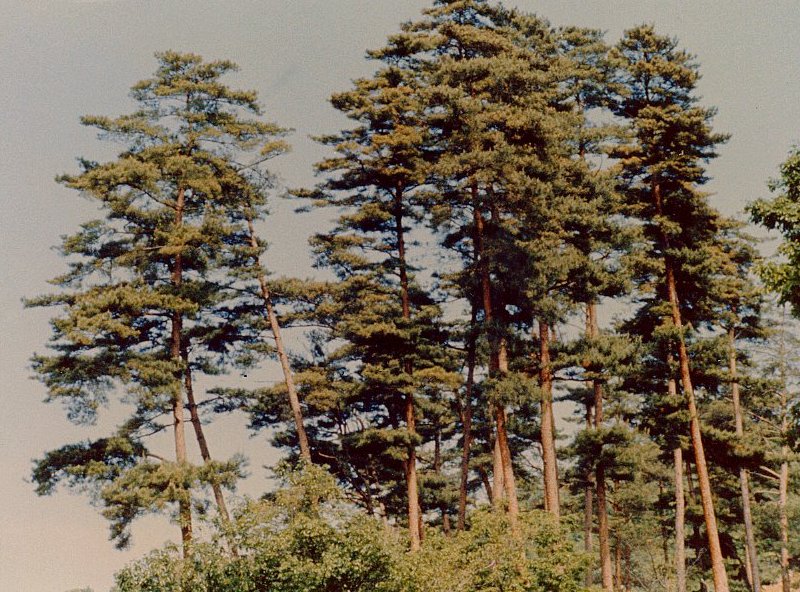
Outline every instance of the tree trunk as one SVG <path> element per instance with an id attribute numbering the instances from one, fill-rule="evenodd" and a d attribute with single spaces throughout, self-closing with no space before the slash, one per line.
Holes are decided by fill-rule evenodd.
<path id="1" fill-rule="evenodd" d="M 791 587 L 789 565 L 789 528 L 787 506 L 789 478 L 789 448 L 785 443 L 781 449 L 781 462 L 779 482 L 779 500 L 780 548 L 780 564 L 782 588 L 782 592 L 790 592 Z M 789 426 L 788 419 L 788 399 L 786 390 L 785 377 L 783 381 L 781 397 L 782 418 L 781 423 L 781 435 L 785 442 L 788 433 Z"/>
<path id="2" fill-rule="evenodd" d="M 502 456 L 496 426 L 495 427 L 495 436 L 493 446 L 493 482 L 492 486 L 493 496 L 491 501 L 494 507 L 498 509 L 502 509 L 506 498 L 505 492 L 504 475 L 502 464 Z"/>
<path id="3" fill-rule="evenodd" d="M 749 474 L 745 468 L 740 468 L 739 472 L 747 555 L 750 579 L 753 592 L 760 592 L 761 586 L 756 545 L 752 520 L 749 486 Z M 735 424 L 737 438 L 741 440 L 744 436 L 743 425 L 743 415 L 740 398 L 735 343 L 735 331 L 732 326 L 728 332 L 729 358 L 729 366 L 731 378 L 731 386 Z"/>
<path id="4" fill-rule="evenodd" d="M 505 340 L 498 333 L 498 328 L 494 326 L 494 315 L 489 272 L 484 251 L 484 223 L 479 204 L 477 183 L 473 182 L 472 187 L 475 252 L 478 264 L 485 323 L 489 333 L 490 351 L 489 372 L 492 377 L 508 372 L 508 364 Z M 504 492 L 507 499 L 510 522 L 515 526 L 518 513 L 518 502 L 513 471 L 511 451 L 508 442 L 506 423 L 506 411 L 502 405 L 493 404 L 491 410 L 494 417 L 496 430 L 496 442 L 500 463 Z M 495 485 L 494 489 L 495 499 L 498 499 L 497 474 L 495 474 Z"/>
<path id="5" fill-rule="evenodd" d="M 475 328 L 477 312 L 473 303 L 467 350 L 467 378 L 464 404 L 462 406 L 463 439 L 460 471 L 459 504 L 458 513 L 457 530 L 462 532 L 465 528 L 467 499 L 468 489 L 469 469 L 470 449 L 472 441 L 472 402 L 474 386 L 474 375 L 476 363 L 476 352 L 477 342 Z"/>
<path id="6" fill-rule="evenodd" d="M 187 454 L 185 436 L 184 402 L 182 388 L 178 386 L 172 403 L 173 427 L 176 457 L 176 462 L 180 465 L 185 465 L 187 461 Z M 179 501 L 179 520 L 184 558 L 191 555 L 192 534 L 192 524 L 190 492 L 184 490 Z M 182 365 L 183 318 L 181 312 L 174 311 L 171 316 L 170 357 L 175 362 Z M 183 276 L 182 253 L 180 249 L 175 256 L 172 266 L 171 275 L 172 286 L 177 290 L 181 287 Z M 179 188 L 175 208 L 175 229 L 182 228 L 185 203 L 185 189 Z"/>
<path id="7" fill-rule="evenodd" d="M 304 425 L 302 412 L 289 361 L 282 338 L 280 325 L 272 303 L 271 296 L 265 275 L 260 267 L 260 257 L 255 255 L 255 264 L 258 270 L 258 279 L 262 298 L 264 302 L 270 327 L 275 342 L 293 416 L 300 449 L 301 458 L 308 463 L 312 462 L 309 442 Z M 247 217 L 250 244 L 253 249 L 260 248 L 255 234 L 252 219 Z"/>
<path id="8" fill-rule="evenodd" d="M 686 592 L 686 566 L 685 543 L 685 506 L 683 476 L 683 457 L 681 447 L 676 447 L 673 451 L 674 464 L 675 496 L 676 505 L 675 510 L 675 554 L 676 592 Z"/>
<path id="9" fill-rule="evenodd" d="M 609 522 L 605 476 L 605 465 L 598 461 L 595 472 L 595 486 L 597 501 L 599 551 L 600 557 L 602 586 L 605 592 L 612 592 L 613 588 L 612 562 L 610 544 Z M 593 380 L 594 400 L 594 426 L 597 431 L 601 428 L 604 420 L 604 405 L 602 385 L 599 380 Z M 590 339 L 596 339 L 599 335 L 599 329 L 596 312 L 596 303 L 589 303 L 587 307 L 587 334 Z"/>
<path id="10" fill-rule="evenodd" d="M 182 355 L 185 367 L 184 384 L 187 398 L 191 421 L 201 454 L 202 459 L 207 465 L 212 459 L 202 426 L 193 392 L 193 383 L 187 347 L 183 346 Z M 226 532 L 230 532 L 231 521 L 220 483 L 212 482 L 212 489 L 219 515 Z M 238 556 L 238 550 L 233 537 L 228 537 L 231 552 L 234 556 Z"/>
<path id="11" fill-rule="evenodd" d="M 593 485 L 591 482 L 591 472 L 586 475 L 587 483 L 584 492 L 584 550 L 588 557 L 593 553 L 593 516 L 594 512 L 593 505 Z M 589 564 L 586 569 L 585 580 L 585 586 L 588 588 L 593 586 L 593 574 L 594 564 Z M 586 402 L 586 414 L 585 418 L 587 431 L 592 428 L 592 403 Z"/>
<path id="12" fill-rule="evenodd" d="M 552 399 L 552 374 L 550 361 L 549 332 L 548 326 L 541 318 L 538 322 L 540 343 L 540 362 L 539 381 L 542 399 L 541 404 L 541 441 L 543 461 L 544 491 L 547 510 L 556 517 L 560 516 L 557 463 L 555 444 L 555 432 Z"/>
<path id="13" fill-rule="evenodd" d="M 420 508 L 418 485 L 416 445 L 414 441 L 416 437 L 416 425 L 414 396 L 412 392 L 407 392 L 405 399 L 405 421 L 410 440 L 405 465 L 405 473 L 407 489 L 408 514 L 410 546 L 412 552 L 419 550 L 421 545 L 422 529 L 422 515 Z M 401 293 L 402 319 L 406 322 L 411 321 L 409 286 L 405 248 L 402 205 L 403 193 L 402 185 L 396 187 L 394 208 L 396 241 L 398 252 L 398 259 Z M 411 360 L 403 360 L 403 367 L 409 381 L 412 379 L 413 369 Z"/>
<path id="14" fill-rule="evenodd" d="M 788 450 L 788 446 L 782 446 L 782 453 L 783 459 L 781 465 L 779 484 L 779 511 L 780 533 L 780 564 L 781 572 L 782 592 L 791 592 L 791 587 L 789 565 L 789 529 L 787 508 L 788 488 L 789 477 Z"/>
<path id="15" fill-rule="evenodd" d="M 684 465 L 682 448 L 679 443 L 673 450 L 675 497 L 675 550 L 674 555 L 676 582 L 676 592 L 686 592 L 686 563 L 685 540 L 685 507 L 684 484 Z M 672 370 L 673 358 L 672 354 L 668 354 L 667 364 L 670 374 L 667 385 L 669 397 L 674 400 L 677 398 L 677 382 L 672 376 Z"/>
<path id="16" fill-rule="evenodd" d="M 721 549 L 711 487 L 702 438 L 699 417 L 690 372 L 690 363 L 684 337 L 679 298 L 676 286 L 675 271 L 669 249 L 669 239 L 662 229 L 662 245 L 664 249 L 665 279 L 673 324 L 678 332 L 678 347 L 681 381 L 689 412 L 691 437 L 704 517 L 708 540 L 709 555 L 711 561 L 715 592 L 728 592 L 729 588 L 725 565 Z M 660 186 L 655 182 L 653 190 L 657 216 L 663 216 Z"/>

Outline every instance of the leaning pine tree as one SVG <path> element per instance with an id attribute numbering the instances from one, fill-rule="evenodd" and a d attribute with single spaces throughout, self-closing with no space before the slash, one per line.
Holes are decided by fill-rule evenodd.
<path id="1" fill-rule="evenodd" d="M 212 461 L 193 389 L 192 373 L 218 374 L 231 362 L 239 343 L 252 338 L 252 330 L 238 321 L 238 291 L 227 288 L 236 281 L 229 274 L 240 258 L 239 246 L 248 232 L 243 211 L 263 202 L 258 165 L 247 166 L 275 151 L 274 137 L 283 130 L 252 118 L 261 114 L 254 92 L 231 89 L 219 80 L 236 66 L 228 61 L 205 62 L 197 55 L 166 52 L 157 55 L 160 64 L 154 77 L 135 84 L 131 94 L 140 109 L 118 118 L 85 117 L 82 123 L 100 129 L 100 136 L 121 142 L 125 147 L 116 159 L 103 163 L 81 160 L 82 172 L 62 177 L 61 182 L 97 203 L 104 217 L 88 223 L 62 243 L 62 253 L 70 259 L 70 271 L 54 280 L 61 292 L 31 301 L 32 305 L 61 307 L 53 321 L 52 354 L 34 356 L 34 368 L 48 388 L 50 400 L 64 400 L 72 419 L 90 422 L 112 392 L 134 407 L 132 416 L 109 438 L 66 446 L 48 453 L 35 466 L 34 477 L 40 493 L 50 493 L 59 481 L 93 490 L 113 524 L 112 534 L 125 545 L 130 522 L 139 515 L 176 505 L 185 555 L 191 551 L 193 490 L 203 485 L 212 488 L 223 521 L 228 519 L 220 487 L 233 486 L 241 471 L 239 459 L 224 463 Z M 173 462 L 155 453 L 145 438 L 171 428 L 176 456 Z M 195 467 L 189 460 L 185 432 L 188 411 L 204 463 Z"/>
<path id="2" fill-rule="evenodd" d="M 678 48 L 676 40 L 658 35 L 650 25 L 628 30 L 616 48 L 622 82 L 626 88 L 619 98 L 617 113 L 630 123 L 634 141 L 617 151 L 623 176 L 627 183 L 631 213 L 642 220 L 652 258 L 660 262 L 658 271 L 668 316 L 674 328 L 680 379 L 689 413 L 691 439 L 707 534 L 715 588 L 716 592 L 728 592 L 728 581 L 718 533 L 717 523 L 685 338 L 681 294 L 677 292 L 682 260 L 699 245 L 707 244 L 718 230 L 717 215 L 698 188 L 707 180 L 702 164 L 715 156 L 714 147 L 725 140 L 725 136 L 713 133 L 709 124 L 715 110 L 698 106 L 694 91 L 699 75 L 691 56 Z"/>

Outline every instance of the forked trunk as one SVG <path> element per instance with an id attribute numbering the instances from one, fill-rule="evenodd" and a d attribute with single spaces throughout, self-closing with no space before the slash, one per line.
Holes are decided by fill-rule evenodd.
<path id="1" fill-rule="evenodd" d="M 283 343 L 280 325 L 274 309 L 268 284 L 260 265 L 260 259 L 256 254 L 255 264 L 258 270 L 258 278 L 261 295 L 264 302 L 270 327 L 275 343 L 294 420 L 295 428 L 297 434 L 301 458 L 308 463 L 312 462 L 309 442 L 304 425 L 302 411 L 294 381 L 288 357 Z M 250 245 L 254 249 L 260 248 L 255 234 L 252 220 L 249 216 L 247 219 Z"/>
<path id="2" fill-rule="evenodd" d="M 739 473 L 744 525 L 745 529 L 746 559 L 748 566 L 748 576 L 753 592 L 760 592 L 761 586 L 757 551 L 752 520 L 749 486 L 749 474 L 745 468 L 740 468 Z M 733 406 L 735 421 L 735 427 L 737 438 L 741 440 L 744 436 L 743 425 L 743 415 L 740 398 L 735 343 L 735 328 L 730 328 L 728 332 L 729 358 L 729 367 L 731 378 L 731 386 Z"/>
<path id="3" fill-rule="evenodd" d="M 490 351 L 489 372 L 491 376 L 508 373 L 508 361 L 505 341 L 499 334 L 498 328 L 494 326 L 495 319 L 494 315 L 489 272 L 484 251 L 484 222 L 479 205 L 477 183 L 473 182 L 472 187 L 474 227 L 474 243 L 476 258 L 478 264 L 485 323 L 489 332 Z M 496 461 L 499 456 L 499 466 L 495 474 L 494 499 L 498 501 L 498 477 L 502 475 L 502 490 L 507 498 L 509 519 L 515 529 L 518 512 L 518 502 L 512 463 L 512 457 L 508 441 L 505 408 L 498 404 L 492 404 L 491 411 L 495 422 L 496 434 Z"/>

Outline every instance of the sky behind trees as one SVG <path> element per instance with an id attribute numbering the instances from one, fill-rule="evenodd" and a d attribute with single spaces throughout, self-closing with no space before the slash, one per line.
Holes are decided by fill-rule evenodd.
<path id="1" fill-rule="evenodd" d="M 86 437 L 85 431 L 66 425 L 61 408 L 43 405 L 44 386 L 29 379 L 28 357 L 43 349 L 49 333 L 47 310 L 23 310 L 19 299 L 50 291 L 46 281 L 63 269 L 63 262 L 51 247 L 93 214 L 90 205 L 52 180 L 58 174 L 75 171 L 78 155 L 100 160 L 111 156 L 117 147 L 97 141 L 92 130 L 78 124 L 81 114 L 116 115 L 130 111 L 129 86 L 153 72 L 155 51 L 170 49 L 199 53 L 207 59 L 230 58 L 242 67 L 230 82 L 258 91 L 267 119 L 297 130 L 289 138 L 294 152 L 273 162 L 287 187 L 313 184 L 312 164 L 325 154 L 307 136 L 338 131 L 347 122 L 326 103 L 330 93 L 348 88 L 350 79 L 371 72 L 375 66 L 363 59 L 365 49 L 380 46 L 402 21 L 418 17 L 427 0 L 254 0 L 250 1 L 108 0 L 0 0 L 0 101 L 0 198 L 4 210 L 0 222 L 0 369 L 4 409 L 0 424 L 0 581 L 7 590 L 51 591 L 91 585 L 97 591 L 108 589 L 114 570 L 175 534 L 160 517 L 143 521 L 134 528 L 134 544 L 128 552 L 114 551 L 103 519 L 79 496 L 65 495 L 37 499 L 29 482 L 30 460 L 60 443 Z M 746 202 L 766 194 L 766 184 L 792 144 L 800 142 L 800 41 L 796 36 L 800 18 L 795 2 L 697 1 L 548 1 L 507 2 L 548 18 L 554 25 L 569 24 L 607 29 L 607 42 L 614 43 L 625 28 L 652 21 L 660 33 L 678 36 L 681 45 L 696 54 L 704 77 L 698 85 L 704 104 L 718 107 L 715 130 L 733 135 L 710 168 L 712 202 L 726 214 L 740 213 Z M 276 202 L 263 234 L 274 246 L 266 256 L 266 265 L 281 274 L 309 275 L 306 238 L 325 218 L 319 217 L 289 218 L 292 206 Z M 250 441 L 240 429 L 232 429 L 220 456 L 267 446 L 265 433 Z M 263 490 L 265 471 L 256 463 L 249 468 L 254 477 L 253 493 Z M 219 421 L 210 437 L 216 442 L 227 424 Z M 248 380 L 269 380 L 276 375 L 266 370 Z"/>

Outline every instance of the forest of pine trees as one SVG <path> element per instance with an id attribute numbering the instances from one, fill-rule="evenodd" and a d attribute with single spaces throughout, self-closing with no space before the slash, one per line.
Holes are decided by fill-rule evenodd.
<path id="1" fill-rule="evenodd" d="M 404 24 L 379 48 L 368 51 L 375 72 L 330 97 L 350 125 L 317 139 L 329 155 L 316 164 L 317 186 L 284 189 L 269 171 L 269 161 L 290 149 L 291 133 L 263 114 L 255 93 L 229 87 L 224 78 L 236 64 L 169 51 L 158 54 L 154 76 L 131 87 L 136 110 L 118 117 L 86 116 L 81 120 L 119 148 L 118 156 L 104 163 L 81 158 L 79 170 L 58 180 L 98 205 L 99 219 L 87 221 L 59 245 L 67 265 L 52 293 L 29 299 L 29 307 L 53 307 L 49 351 L 33 356 L 34 372 L 74 424 L 90 424 L 111 406 L 128 416 L 103 438 L 66 443 L 34 461 L 33 482 L 40 496 L 62 487 L 85 493 L 109 522 L 113 543 L 126 547 L 136 518 L 156 512 L 174 522 L 181 544 L 157 550 L 117 574 L 117 592 L 216 591 L 637 591 L 790 591 L 800 559 L 798 465 L 800 363 L 796 319 L 800 316 L 800 150 L 792 151 L 769 186 L 771 198 L 749 202 L 749 221 L 725 217 L 708 200 L 706 167 L 728 136 L 713 129 L 715 110 L 695 93 L 701 67 L 670 33 L 644 24 L 611 41 L 599 30 L 553 26 L 542 18 L 482 0 L 436 0 L 417 21 Z M 230 504 L 246 458 L 217 458 L 205 427 L 223 415 L 239 415 L 253 432 L 264 430 L 284 458 L 273 470 L 282 485 L 259 499 Z M 271 275 L 267 199 L 283 195 L 295 202 L 298 218 L 321 209 L 332 222 L 309 238 L 317 273 L 310 279 Z M 263 389 L 222 378 L 278 362 L 284 379 Z M 779 254 L 763 259 L 748 222 L 780 233 Z M 152 444 L 170 439 L 171 454 Z"/>

